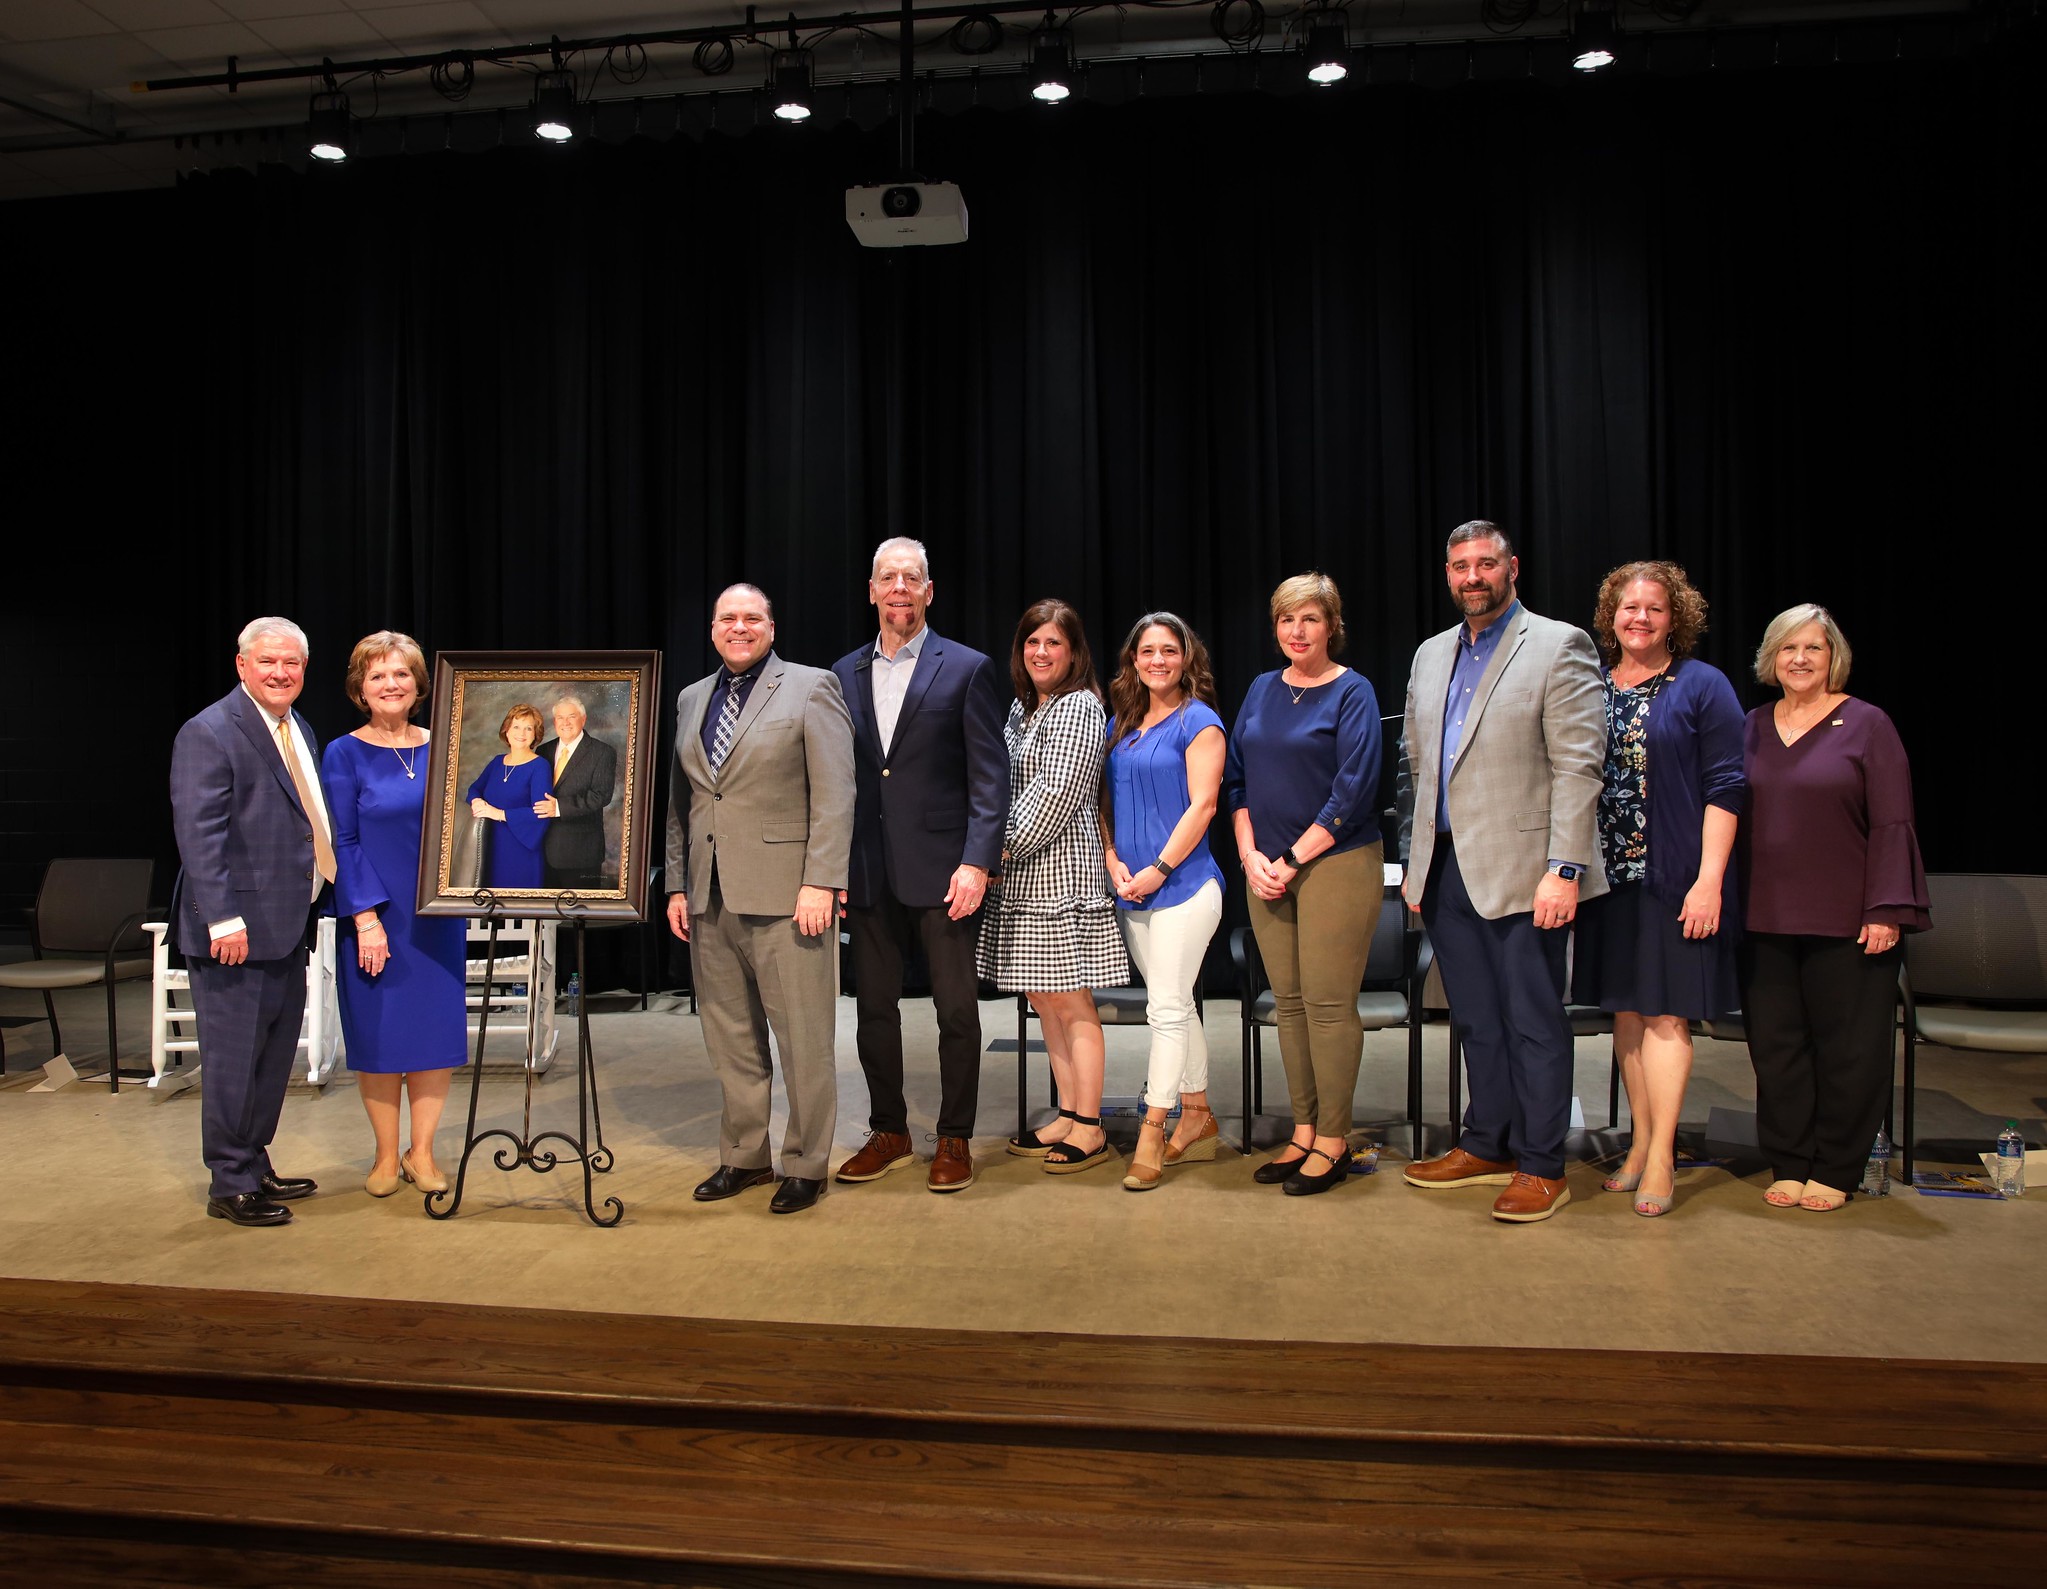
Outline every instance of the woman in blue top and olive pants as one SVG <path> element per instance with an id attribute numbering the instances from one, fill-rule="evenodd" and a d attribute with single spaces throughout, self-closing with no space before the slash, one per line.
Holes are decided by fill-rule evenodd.
<path id="1" fill-rule="evenodd" d="M 1112 684 L 1107 789 L 1111 835 L 1104 854 L 1130 955 L 1146 985 L 1152 1042 L 1145 1093 L 1146 1113 L 1124 1187 L 1135 1192 L 1154 1189 L 1167 1165 L 1214 1160 L 1219 1129 L 1207 1099 L 1207 1047 L 1196 1006 L 1196 987 L 1207 948 L 1221 920 L 1222 876 L 1206 840 L 1215 813 L 1225 757 L 1225 733 L 1214 706 L 1213 680 L 1206 647 L 1182 620 L 1169 612 L 1153 612 L 1137 620 L 1124 644 Z M 1182 1117 L 1169 1142 L 1164 1131 L 1176 1100 Z"/>
<path id="2" fill-rule="evenodd" d="M 1327 576 L 1310 572 L 1283 581 L 1270 599 L 1275 634 L 1288 666 L 1255 679 L 1246 696 L 1229 747 L 1224 787 L 1247 885 L 1251 924 L 1272 990 L 1295 1122 L 1289 1146 L 1253 1176 L 1297 1196 L 1327 1191 L 1348 1171 L 1348 1139 L 1363 1038 L 1356 1000 L 1384 898 L 1382 843 L 1375 803 L 1381 763 L 1380 714 L 1371 683 L 1333 660 L 1343 643 L 1340 593 Z"/>

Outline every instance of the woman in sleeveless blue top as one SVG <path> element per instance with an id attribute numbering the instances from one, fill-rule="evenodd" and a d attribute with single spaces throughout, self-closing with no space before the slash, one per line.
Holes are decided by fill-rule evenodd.
<path id="1" fill-rule="evenodd" d="M 1111 691 L 1108 780 L 1112 837 L 1105 856 L 1131 958 L 1145 982 L 1152 1041 L 1145 1093 L 1146 1113 L 1124 1187 L 1135 1192 L 1154 1189 L 1167 1165 L 1214 1160 L 1219 1130 L 1207 1098 L 1208 1053 L 1195 996 L 1202 963 L 1221 916 L 1223 877 L 1208 845 L 1208 828 L 1216 812 L 1225 757 L 1225 734 L 1216 706 L 1207 649 L 1182 619 L 1168 612 L 1152 612 L 1137 620 L 1123 646 Z M 1182 1113 L 1169 1142 L 1165 1126 L 1176 1102 Z"/>

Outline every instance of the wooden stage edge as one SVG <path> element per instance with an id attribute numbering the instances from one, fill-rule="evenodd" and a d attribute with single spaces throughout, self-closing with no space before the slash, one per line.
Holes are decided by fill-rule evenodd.
<path id="1" fill-rule="evenodd" d="M 812 1326 L 0 1279 L 0 1556 L 25 1583 L 80 1584 L 341 1585 L 395 1580 L 464 1585 L 672 1584 L 833 1589 L 889 1584 L 1202 1585 L 1764 1583 L 1964 1582 L 2047 1547 L 2047 1364 L 1256 1342 Z"/>

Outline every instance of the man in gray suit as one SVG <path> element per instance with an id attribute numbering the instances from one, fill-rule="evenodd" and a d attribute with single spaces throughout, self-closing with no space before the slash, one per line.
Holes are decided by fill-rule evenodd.
<path id="1" fill-rule="evenodd" d="M 666 850 L 666 877 L 680 886 L 668 896 L 667 917 L 674 934 L 689 943 L 703 1033 L 723 1094 L 719 1169 L 694 1189 L 696 1201 L 719 1201 L 775 1178 L 768 1141 L 771 1105 L 770 1027 L 782 1062 L 789 1111 L 782 1153 L 784 1177 L 769 1206 L 778 1214 L 808 1209 L 821 1193 L 836 1124 L 836 897 L 847 882 L 855 783 L 851 721 L 837 679 L 827 670 L 788 664 L 774 654 L 772 604 L 758 587 L 741 582 L 720 593 L 711 638 L 724 666 L 679 694 Z"/>
<path id="2" fill-rule="evenodd" d="M 1452 531 L 1446 552 L 1447 585 L 1465 620 L 1417 649 L 1408 686 L 1403 739 L 1404 775 L 1413 794 L 1403 895 L 1429 929 L 1470 1074 L 1470 1100 L 1459 1141 L 1445 1156 L 1413 1165 L 1404 1178 L 1415 1187 L 1505 1186 L 1492 1208 L 1495 1219 L 1520 1223 L 1546 1219 L 1569 1200 L 1563 1156 L 1572 1092 L 1573 1038 L 1563 1007 L 1567 931 L 1580 902 L 1607 891 L 1594 829 L 1606 747 L 1604 697 L 1596 650 L 1583 630 L 1529 613 L 1517 600 L 1518 560 L 1504 531 L 1477 519 Z"/>

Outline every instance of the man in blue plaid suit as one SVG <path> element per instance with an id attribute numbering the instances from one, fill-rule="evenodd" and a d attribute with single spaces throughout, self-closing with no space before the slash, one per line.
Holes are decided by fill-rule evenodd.
<path id="1" fill-rule="evenodd" d="M 307 944 L 316 913 L 334 878 L 331 828 L 319 785 L 319 748 L 308 723 L 292 707 L 304 683 L 308 645 L 303 630 L 286 618 L 254 619 L 238 637 L 236 689 L 186 722 L 174 744 L 170 783 L 174 827 L 182 866 L 172 903 L 174 941 L 188 963 L 203 1071 L 202 1144 L 210 1175 L 208 1214 L 243 1226 L 282 1225 L 293 1218 L 285 1203 L 316 1191 L 312 1179 L 277 1175 L 268 1156 L 294 1059 L 306 994 Z"/>

